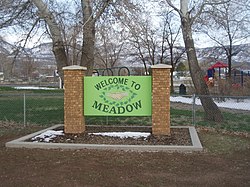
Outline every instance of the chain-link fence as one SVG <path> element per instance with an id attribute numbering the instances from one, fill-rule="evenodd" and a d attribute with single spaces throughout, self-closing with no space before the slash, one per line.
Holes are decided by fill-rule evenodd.
<path id="1" fill-rule="evenodd" d="M 64 120 L 64 102 L 63 93 L 53 93 L 48 94 L 40 93 L 39 94 L 33 93 L 31 94 L 25 93 L 21 94 L 0 94 L 0 121 L 9 121 L 17 123 L 21 125 L 33 124 L 46 125 L 44 126 L 55 124 L 62 124 Z M 125 117 L 98 116 L 94 117 L 85 117 L 86 123 L 92 125 L 125 125 L 129 124 L 138 125 L 151 125 L 151 117 Z"/>
<path id="2" fill-rule="evenodd" d="M 63 102 L 64 104 L 63 98 L 63 94 L 58 93 L 54 94 L 34 94 L 36 93 L 30 94 L 25 93 L 21 94 L 0 94 L 0 121 L 15 121 L 13 122 L 21 123 L 25 125 L 30 123 L 35 124 L 54 124 L 63 123 L 63 107 L 64 109 Z"/>
<path id="3" fill-rule="evenodd" d="M 171 96 L 171 125 L 184 125 L 205 126 L 214 127 L 223 129 L 227 130 L 246 131 L 250 132 L 250 96 L 210 96 L 189 95 L 185 96 Z M 209 114 L 205 112 L 202 106 L 201 101 L 206 102 L 207 99 L 212 99 L 219 108 L 219 113 L 221 113 L 221 118 L 216 110 L 209 111 Z M 214 118 L 217 118 L 215 122 Z"/>
<path id="4" fill-rule="evenodd" d="M 219 127 L 225 129 L 245 131 L 250 132 L 250 96 L 241 97 L 239 96 L 235 97 L 227 96 L 207 96 L 188 95 L 184 96 L 171 96 L 170 101 L 171 99 L 171 125 L 187 125 Z M 63 100 L 63 93 L 37 94 L 35 93 L 31 94 L 25 93 L 27 94 L 0 94 L 0 121 L 13 121 L 22 124 L 37 124 L 46 125 L 63 123 L 63 115 L 64 111 Z M 104 116 L 102 117 L 87 117 L 86 119 L 88 124 L 115 125 L 124 125 L 128 124 L 141 125 L 151 125 L 151 117 L 108 117 Z M 222 114 L 223 119 L 222 122 L 214 122 L 205 118 L 206 114 L 201 104 L 201 98 L 211 98 L 215 102 Z M 217 111 L 211 111 L 212 113 Z"/>

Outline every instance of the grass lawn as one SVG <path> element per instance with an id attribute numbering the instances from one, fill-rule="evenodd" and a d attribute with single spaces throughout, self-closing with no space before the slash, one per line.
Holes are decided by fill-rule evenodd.
<path id="1" fill-rule="evenodd" d="M 38 124 L 48 126 L 46 125 L 58 124 L 63 123 L 63 102 L 63 90 L 16 90 L 12 88 L 8 87 L 0 87 L 0 121 L 11 121 L 16 122 L 22 124 L 26 120 L 26 124 Z M 247 112 L 242 114 L 238 112 L 235 114 L 233 110 L 229 111 L 222 111 L 225 120 L 221 123 L 216 123 L 208 121 L 204 121 L 203 117 L 205 113 L 201 110 L 196 110 L 195 123 L 196 126 L 209 127 L 231 131 L 246 132 L 250 132 L 250 116 Z M 108 117 L 104 116 L 102 117 L 86 117 L 86 123 L 90 125 L 142 125 L 151 126 L 152 124 L 151 117 Z M 177 107 L 171 105 L 171 126 L 182 125 L 192 125 L 192 107 L 183 107 L 180 105 Z M 24 92 L 26 100 L 24 104 Z M 24 113 L 26 114 L 26 118 L 24 119 Z"/>
<path id="2" fill-rule="evenodd" d="M 245 113 L 241 114 L 242 113 L 236 113 L 232 110 L 231 112 L 227 111 L 222 111 L 222 114 L 224 118 L 224 121 L 220 123 L 217 123 L 209 121 L 205 121 L 204 118 L 204 112 L 200 111 L 197 111 L 195 117 L 195 126 L 202 127 L 208 127 L 225 130 L 231 131 L 244 132 L 250 132 L 250 115 Z M 191 110 L 183 109 L 177 109 L 171 108 L 171 125 L 192 125 L 192 112 Z"/>
<path id="3" fill-rule="evenodd" d="M 0 95 L 0 120 L 3 121 L 5 120 L 18 122 L 19 123 L 23 123 L 24 119 L 24 109 L 25 107 L 26 119 L 26 123 L 39 124 L 54 124 L 63 123 L 63 95 L 47 95 L 27 94 L 25 95 L 26 99 L 24 104 L 24 95 L 11 95 Z"/>

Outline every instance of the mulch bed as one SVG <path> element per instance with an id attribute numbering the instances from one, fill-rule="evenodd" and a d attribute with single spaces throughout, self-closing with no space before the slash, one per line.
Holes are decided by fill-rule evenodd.
<path id="1" fill-rule="evenodd" d="M 86 130 L 84 133 L 80 134 L 65 134 L 62 136 L 58 136 L 51 141 L 51 142 L 56 143 L 69 143 L 92 144 L 107 144 L 134 145 L 184 145 L 188 146 L 192 145 L 191 139 L 190 137 L 189 130 L 186 128 L 171 128 L 171 134 L 168 136 L 155 136 L 151 134 L 151 135 L 146 138 L 143 137 L 135 139 L 133 138 L 128 138 L 112 137 L 97 135 L 88 134 L 88 133 L 99 132 L 151 132 L 151 127 L 133 127 L 129 126 L 125 127 L 118 127 L 114 126 L 110 127 L 106 126 L 87 126 Z M 63 130 L 63 127 L 59 128 L 54 130 Z"/>

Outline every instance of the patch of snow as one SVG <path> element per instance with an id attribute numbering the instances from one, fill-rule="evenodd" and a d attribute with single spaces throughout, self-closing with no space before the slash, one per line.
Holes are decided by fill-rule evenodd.
<path id="1" fill-rule="evenodd" d="M 218 107 L 234 109 L 245 110 L 250 110 L 250 99 L 245 99 L 241 102 L 237 101 L 237 99 L 227 99 L 223 102 L 221 102 L 215 101 Z M 171 102 L 178 102 L 182 103 L 191 104 L 193 103 L 193 98 L 183 97 L 179 96 L 175 97 L 171 96 L 170 99 Z M 195 104 L 197 105 L 201 105 L 201 102 L 199 98 L 196 98 L 195 100 Z"/>
<path id="2" fill-rule="evenodd" d="M 57 136 L 59 136 L 64 135 L 63 130 L 56 131 L 54 130 L 48 130 L 36 136 L 31 139 L 33 142 L 37 142 L 39 140 L 46 142 L 49 142 L 50 141 Z"/>
<path id="3" fill-rule="evenodd" d="M 136 139 L 141 138 L 146 138 L 151 135 L 149 134 L 151 133 L 139 132 L 100 132 L 98 133 L 87 133 L 90 135 L 96 135 L 107 136 L 112 137 L 127 138 L 132 138 Z"/>
<path id="4" fill-rule="evenodd" d="M 40 90 L 55 90 L 58 88 L 54 88 L 42 87 L 38 87 L 29 86 L 25 87 L 13 87 L 16 89 L 27 89 Z"/>

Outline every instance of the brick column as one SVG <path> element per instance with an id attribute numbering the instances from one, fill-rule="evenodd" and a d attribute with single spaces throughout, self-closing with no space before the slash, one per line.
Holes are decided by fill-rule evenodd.
<path id="1" fill-rule="evenodd" d="M 170 70 L 173 66 L 163 64 L 159 64 L 157 65 L 151 66 L 152 70 L 152 134 L 155 135 L 170 135 Z"/>
<path id="2" fill-rule="evenodd" d="M 64 74 L 64 129 L 65 133 L 75 133 L 73 134 L 83 133 L 85 130 L 85 121 L 83 111 L 83 77 L 87 68 L 79 66 L 74 65 L 72 66 L 68 66 L 63 68 Z"/>

